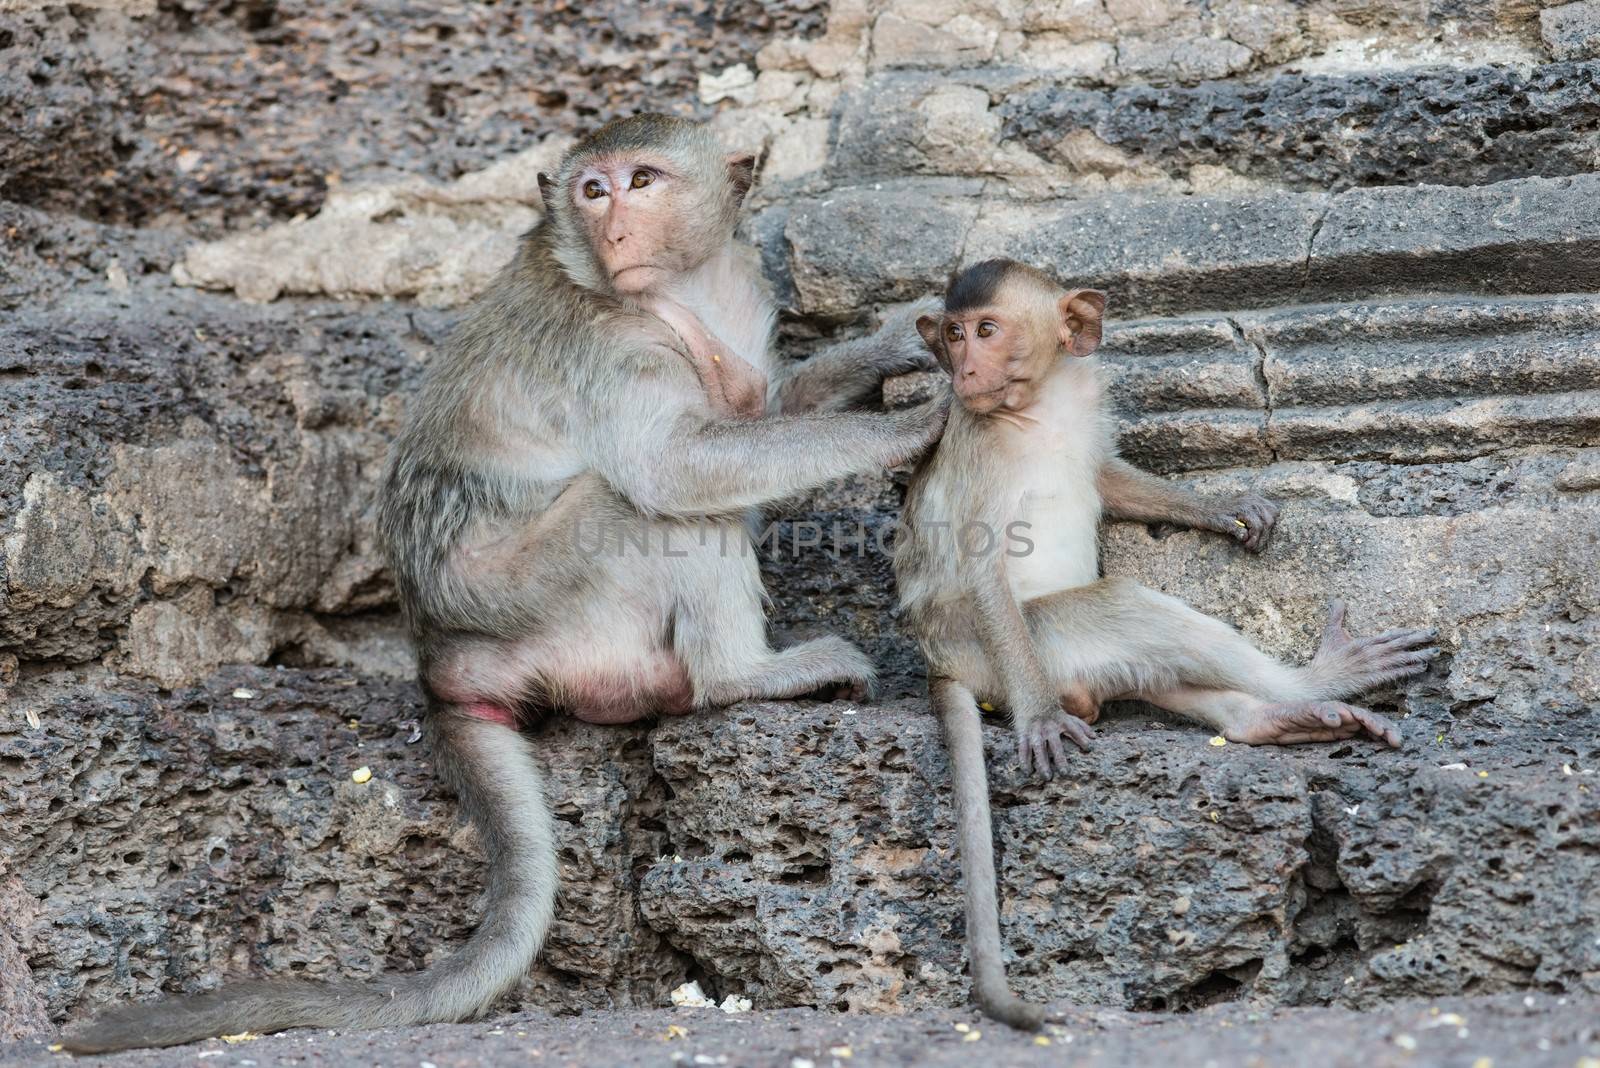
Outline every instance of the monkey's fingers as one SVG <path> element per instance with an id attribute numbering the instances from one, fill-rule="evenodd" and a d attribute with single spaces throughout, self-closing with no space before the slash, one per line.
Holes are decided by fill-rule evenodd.
<path id="1" fill-rule="evenodd" d="M 1269 706 L 1223 732 L 1229 740 L 1246 744 L 1297 744 L 1309 742 L 1345 740 L 1366 732 L 1394 746 L 1399 746 L 1399 730 L 1387 718 L 1368 710 L 1335 701 L 1302 701 Z"/>
<path id="2" fill-rule="evenodd" d="M 1347 604 L 1342 598 L 1334 597 L 1329 599 L 1328 608 L 1328 616 L 1323 635 L 1323 643 L 1326 644 L 1349 640 L 1349 635 L 1345 628 L 1345 623 L 1347 611 Z"/>
<path id="3" fill-rule="evenodd" d="M 1233 534 L 1248 551 L 1259 553 L 1266 547 L 1274 531 L 1278 512 L 1277 506 L 1264 498 L 1253 494 L 1248 494 L 1236 500 L 1231 507 L 1233 518 Z"/>

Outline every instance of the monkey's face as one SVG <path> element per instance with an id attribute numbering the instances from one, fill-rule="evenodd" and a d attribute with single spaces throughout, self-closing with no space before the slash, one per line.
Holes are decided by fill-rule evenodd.
<path id="1" fill-rule="evenodd" d="M 631 294 L 646 293 L 704 262 L 731 237 L 734 211 L 730 210 L 726 174 L 698 175 L 682 162 L 666 155 L 641 151 L 594 160 L 576 173 L 570 192 L 599 266 L 617 293 Z"/>
<path id="2" fill-rule="evenodd" d="M 1034 348 L 1026 320 L 999 306 L 949 311 L 939 320 L 939 341 L 943 361 L 952 374 L 954 390 L 962 406 L 976 414 L 987 414 L 1001 408 L 1020 410 L 1033 401 L 1036 369 L 1030 357 Z"/>
<path id="3" fill-rule="evenodd" d="M 1032 405 L 1045 378 L 1062 358 L 1087 356 L 1098 348 L 1105 297 L 1097 291 L 1048 289 L 1031 276 L 1024 275 L 999 284 L 992 301 L 972 308 L 949 308 L 941 318 L 924 317 L 916 324 L 926 343 L 950 374 L 958 401 L 968 410 L 979 416 L 1002 410 L 1021 411 Z"/>

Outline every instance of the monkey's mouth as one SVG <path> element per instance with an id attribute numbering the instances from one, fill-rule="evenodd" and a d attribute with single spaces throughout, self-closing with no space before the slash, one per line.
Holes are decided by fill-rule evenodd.
<path id="1" fill-rule="evenodd" d="M 963 392 L 957 389 L 958 397 L 963 405 L 972 410 L 991 410 L 1003 403 L 1008 385 L 1004 384 L 993 389 L 982 391 Z"/>

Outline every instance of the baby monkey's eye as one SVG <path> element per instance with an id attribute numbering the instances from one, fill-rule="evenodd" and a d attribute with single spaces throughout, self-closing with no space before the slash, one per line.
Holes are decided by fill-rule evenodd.
<path id="1" fill-rule="evenodd" d="M 650 185 L 653 181 L 655 177 L 649 172 L 644 170 L 634 171 L 631 179 L 630 188 L 637 189 Z"/>
<path id="2" fill-rule="evenodd" d="M 980 337 L 986 338 L 992 336 L 998 328 L 997 324 L 993 321 L 989 320 L 984 320 L 978 325 L 976 333 Z"/>
<path id="3" fill-rule="evenodd" d="M 946 326 L 946 336 L 949 341 L 958 341 L 962 339 L 963 335 L 962 327 L 958 324 L 952 323 Z"/>
<path id="4" fill-rule="evenodd" d="M 596 180 L 592 179 L 585 183 L 583 190 L 585 197 L 592 200 L 605 196 L 604 186 Z"/>

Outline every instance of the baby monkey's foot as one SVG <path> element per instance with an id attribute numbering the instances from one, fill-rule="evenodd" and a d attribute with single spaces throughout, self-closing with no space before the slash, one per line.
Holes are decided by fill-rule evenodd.
<path id="1" fill-rule="evenodd" d="M 1020 723 L 1016 728 L 1018 758 L 1024 773 L 1048 779 L 1065 770 L 1067 763 L 1067 754 L 1063 739 L 1069 740 L 1081 750 L 1088 751 L 1095 736 L 1087 724 L 1075 716 L 1054 708 Z"/>
<path id="2" fill-rule="evenodd" d="M 1401 747 L 1401 735 L 1397 726 L 1388 718 L 1369 710 L 1335 701 L 1302 701 L 1265 706 L 1243 717 L 1223 732 L 1228 740 L 1251 745 L 1290 744 L 1348 739 L 1364 732 L 1394 748 Z"/>
<path id="3" fill-rule="evenodd" d="M 1394 630 L 1367 637 L 1355 637 L 1345 628 L 1347 605 L 1341 598 L 1330 600 L 1328 621 L 1312 667 L 1333 676 L 1352 693 L 1422 673 L 1440 653 L 1436 645 L 1437 631 L 1431 628 Z"/>

